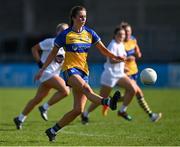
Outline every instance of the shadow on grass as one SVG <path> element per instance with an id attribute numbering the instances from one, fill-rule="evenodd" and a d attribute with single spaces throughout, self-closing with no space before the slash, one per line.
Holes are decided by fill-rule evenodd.
<path id="1" fill-rule="evenodd" d="M 2 128 L 1 127 L 0 132 L 13 131 L 17 131 L 17 129 L 13 128 L 15 129 L 10 128 L 12 129 L 8 128 Z"/>
<path id="2" fill-rule="evenodd" d="M 15 146 L 13 145 L 17 146 L 15 145 L 22 146 L 26 145 L 29 146 L 47 146 L 47 145 L 51 146 L 55 146 L 61 144 L 59 143 L 64 144 L 68 144 L 65 142 L 62 143 L 62 142 L 55 141 L 57 142 L 50 142 L 47 140 L 48 141 L 42 140 L 26 140 L 22 141 L 24 140 L 13 142 L 15 141 L 5 140 L 0 140 L 0 146 L 4 145 L 3 146 L 9 145 L 7 146 L 11 145 L 10 146 L 12 145 Z"/>
<path id="3" fill-rule="evenodd" d="M 6 126 L 14 126 L 14 125 L 13 121 L 12 123 L 0 123 L 0 125 L 8 127 Z"/>

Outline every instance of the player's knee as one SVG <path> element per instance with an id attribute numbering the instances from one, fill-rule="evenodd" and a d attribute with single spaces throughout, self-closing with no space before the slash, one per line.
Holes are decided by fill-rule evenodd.
<path id="1" fill-rule="evenodd" d="M 143 93 L 141 93 L 137 92 L 136 95 L 137 100 L 138 99 L 142 99 L 144 97 Z"/>
<path id="2" fill-rule="evenodd" d="M 84 84 L 83 87 L 83 93 L 87 96 L 91 94 L 92 92 L 93 94 L 93 90 L 87 85 L 89 84 Z"/>
<path id="3" fill-rule="evenodd" d="M 131 86 L 129 89 L 129 93 L 133 96 L 136 94 L 137 90 L 134 86 Z"/>
<path id="4" fill-rule="evenodd" d="M 136 95 L 140 97 L 144 97 L 144 95 L 141 89 L 138 89 Z"/>
<path id="5" fill-rule="evenodd" d="M 61 96 L 65 97 L 69 95 L 70 91 L 71 90 L 67 87 L 65 87 L 58 90 L 58 91 Z"/>
<path id="6" fill-rule="evenodd" d="M 68 96 L 70 93 L 70 89 L 69 88 L 65 88 L 63 92 L 64 97 Z"/>

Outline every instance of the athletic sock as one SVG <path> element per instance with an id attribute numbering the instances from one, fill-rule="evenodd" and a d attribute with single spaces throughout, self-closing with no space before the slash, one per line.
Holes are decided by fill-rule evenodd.
<path id="1" fill-rule="evenodd" d="M 22 122 L 24 122 L 27 117 L 26 115 L 25 117 L 25 115 L 21 113 L 18 117 L 18 119 Z"/>
<path id="2" fill-rule="evenodd" d="M 137 97 L 137 100 L 140 106 L 149 116 L 150 118 L 152 116 L 152 112 L 148 104 L 144 98 L 145 97 Z"/>
<path id="3" fill-rule="evenodd" d="M 83 111 L 83 116 L 86 117 L 88 117 L 89 114 L 86 110 L 84 113 Z"/>
<path id="4" fill-rule="evenodd" d="M 49 105 L 50 104 L 46 103 L 45 104 L 44 103 L 42 107 L 45 108 L 43 109 L 47 111 L 49 107 Z"/>
<path id="5" fill-rule="evenodd" d="M 120 109 L 120 112 L 126 112 L 127 108 L 127 106 L 123 105 L 122 105 Z"/>
<path id="6" fill-rule="evenodd" d="M 104 105 L 109 106 L 110 104 L 110 99 L 108 98 L 104 98 L 101 100 L 101 104 Z"/>
<path id="7" fill-rule="evenodd" d="M 57 134 L 57 132 L 62 128 L 56 123 L 51 129 L 51 133 L 56 134 Z"/>

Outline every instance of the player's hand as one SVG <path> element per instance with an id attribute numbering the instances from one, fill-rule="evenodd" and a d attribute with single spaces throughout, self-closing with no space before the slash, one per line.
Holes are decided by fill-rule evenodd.
<path id="1" fill-rule="evenodd" d="M 115 60 L 124 62 L 125 60 L 126 62 L 126 56 L 116 56 Z"/>
<path id="2" fill-rule="evenodd" d="M 130 72 L 130 69 L 129 68 L 125 66 L 124 71 L 126 73 Z"/>
<path id="3" fill-rule="evenodd" d="M 129 61 L 135 61 L 135 57 L 133 56 L 129 56 L 129 58 L 128 56 L 126 60 Z"/>
<path id="4" fill-rule="evenodd" d="M 35 81 L 40 79 L 44 71 L 44 69 L 40 69 L 36 75 L 35 74 L 34 81 Z"/>
<path id="5" fill-rule="evenodd" d="M 135 54 L 137 58 L 141 58 L 142 56 L 141 52 L 138 52 Z"/>

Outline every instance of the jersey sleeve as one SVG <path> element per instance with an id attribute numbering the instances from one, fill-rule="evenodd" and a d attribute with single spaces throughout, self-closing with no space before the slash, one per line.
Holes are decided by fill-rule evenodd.
<path id="1" fill-rule="evenodd" d="M 57 46 L 59 48 L 64 46 L 65 44 L 65 36 L 63 32 L 61 33 L 56 37 L 54 42 L 54 46 Z"/>
<path id="2" fill-rule="evenodd" d="M 131 36 L 131 39 L 135 41 L 136 45 L 137 44 L 137 40 L 135 36 Z"/>
<path id="3" fill-rule="evenodd" d="M 123 46 L 123 55 L 127 57 L 127 53 L 125 49 L 125 45 L 123 44 L 122 48 Z"/>
<path id="4" fill-rule="evenodd" d="M 109 51 L 113 53 L 115 56 L 117 53 L 117 49 L 116 51 L 115 45 L 112 41 L 108 46 L 109 47 L 107 47 Z"/>
<path id="5" fill-rule="evenodd" d="M 135 44 L 137 44 L 137 40 L 135 38 L 134 42 L 135 40 Z"/>
<path id="6" fill-rule="evenodd" d="M 42 51 L 43 50 L 48 50 L 52 48 L 52 40 L 48 39 L 46 39 L 42 41 L 39 43 L 39 45 Z"/>
<path id="7" fill-rule="evenodd" d="M 95 31 L 91 30 L 92 38 L 92 44 L 94 44 L 101 40 L 101 39 L 97 34 Z"/>

